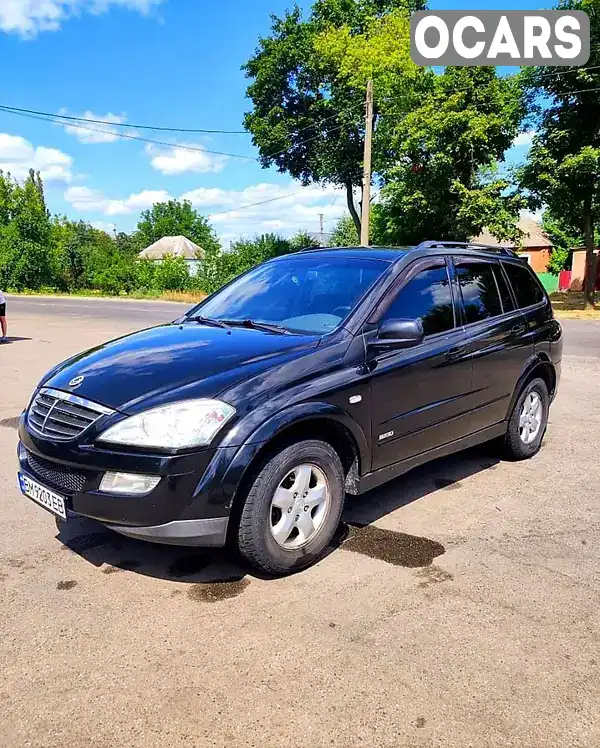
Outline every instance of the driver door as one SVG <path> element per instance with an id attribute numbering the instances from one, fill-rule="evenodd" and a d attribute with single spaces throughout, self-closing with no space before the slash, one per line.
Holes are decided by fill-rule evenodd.
<path id="1" fill-rule="evenodd" d="M 459 322 L 460 315 L 452 268 L 444 258 L 430 258 L 414 263 L 398 286 L 389 292 L 369 323 L 372 332 L 367 334 L 368 366 L 371 371 L 372 435 L 372 469 L 376 470 L 407 459 L 467 435 L 472 385 L 472 363 L 467 351 L 464 331 Z M 424 342 L 412 348 L 377 352 L 368 346 L 369 335 L 375 335 L 380 322 L 390 319 L 418 319 L 422 320 L 425 333 Z"/>

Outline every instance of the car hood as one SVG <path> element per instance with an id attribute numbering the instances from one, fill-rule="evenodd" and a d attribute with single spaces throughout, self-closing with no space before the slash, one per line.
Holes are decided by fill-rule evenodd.
<path id="1" fill-rule="evenodd" d="M 307 335 L 282 335 L 246 328 L 215 328 L 189 322 L 181 325 L 169 324 L 140 331 L 89 350 L 67 360 L 51 371 L 41 383 L 45 386 L 68 391 L 126 413 L 138 412 L 144 408 L 193 397 L 214 397 L 228 387 L 275 365 L 279 359 L 283 362 L 307 349 L 318 345 L 320 337 Z M 70 382 L 81 377 L 82 381 L 73 387 Z"/>

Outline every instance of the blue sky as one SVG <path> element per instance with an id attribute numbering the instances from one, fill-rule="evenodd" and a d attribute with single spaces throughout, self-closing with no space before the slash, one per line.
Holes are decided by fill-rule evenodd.
<path id="1" fill-rule="evenodd" d="M 227 0 L 226 4 L 197 0 L 0 0 L 0 66 L 4 73 L 0 104 L 44 111 L 154 125 L 239 130 L 249 103 L 245 98 L 246 79 L 239 68 L 252 53 L 260 36 L 269 33 L 269 13 L 282 14 L 292 0 Z M 187 196 L 204 215 L 213 215 L 213 224 L 225 243 L 236 236 L 272 230 L 287 234 L 299 229 L 318 231 L 318 213 L 324 213 L 326 231 L 344 211 L 344 197 L 333 189 L 309 188 L 284 200 L 226 214 L 222 211 L 299 190 L 299 185 L 273 169 L 264 171 L 255 161 L 220 157 L 206 153 L 154 147 L 84 130 L 76 130 L 0 111 L 0 167 L 20 178 L 31 165 L 43 171 L 50 210 L 75 218 L 83 218 L 107 229 L 132 230 L 142 209 L 163 198 Z M 165 136 L 166 141 L 255 156 L 249 135 L 181 135 Z M 486 3 L 464 0 L 432 0 L 430 9 L 481 9 Z M 517 0 L 502 0 L 502 9 L 521 9 L 537 7 Z M 510 160 L 523 158 L 525 144 L 511 150 Z M 301 7 L 309 8 L 309 0 L 300 0 Z M 162 140 L 159 133 L 144 133 Z"/>

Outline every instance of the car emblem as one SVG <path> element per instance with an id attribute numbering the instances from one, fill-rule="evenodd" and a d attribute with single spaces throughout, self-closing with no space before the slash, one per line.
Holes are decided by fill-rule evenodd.
<path id="1" fill-rule="evenodd" d="M 75 377 L 69 381 L 68 385 L 73 388 L 75 388 L 79 386 L 84 380 L 84 376 L 79 375 Z"/>

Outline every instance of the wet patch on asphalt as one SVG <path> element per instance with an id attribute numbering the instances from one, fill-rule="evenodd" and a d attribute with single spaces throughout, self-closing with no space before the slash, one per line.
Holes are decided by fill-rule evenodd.
<path id="1" fill-rule="evenodd" d="M 63 581 L 59 581 L 57 584 L 57 589 L 60 590 L 69 590 L 73 588 L 78 584 L 75 580 L 65 580 Z"/>
<path id="2" fill-rule="evenodd" d="M 187 592 L 188 598 L 196 602 L 214 603 L 235 597 L 241 594 L 250 584 L 249 580 L 245 579 L 234 578 L 229 580 L 216 581 L 204 584 L 200 583 L 191 585 Z"/>
<path id="3" fill-rule="evenodd" d="M 342 544 L 342 549 L 371 557 L 398 566 L 413 568 L 430 566 L 435 558 L 445 553 L 445 548 L 441 543 L 425 538 L 392 531 L 368 525 L 363 527 L 350 526 L 347 539 Z"/>
<path id="4" fill-rule="evenodd" d="M 5 418 L 0 420 L 0 426 L 4 427 L 9 428 L 17 429 L 19 421 L 20 416 L 15 416 L 17 417 L 13 417 Z"/>
<path id="5" fill-rule="evenodd" d="M 453 580 L 453 575 L 440 567 L 434 565 L 430 565 L 419 570 L 415 575 L 423 580 L 417 585 L 421 588 L 425 588 L 431 585 Z"/>

